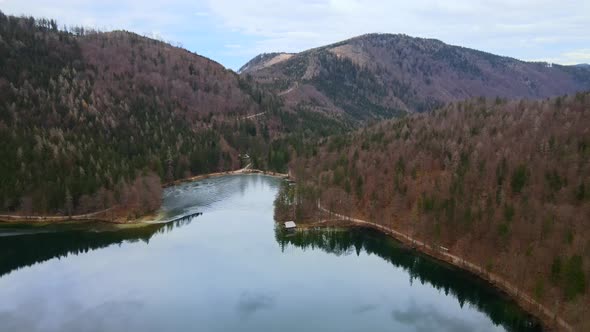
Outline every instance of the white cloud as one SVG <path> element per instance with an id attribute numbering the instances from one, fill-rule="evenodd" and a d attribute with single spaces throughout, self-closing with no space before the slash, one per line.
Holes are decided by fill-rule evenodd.
<path id="1" fill-rule="evenodd" d="M 410 35 L 437 38 L 450 43 L 462 45 L 522 58 L 550 57 L 555 55 L 545 49 L 554 45 L 562 51 L 570 44 L 590 44 L 590 1 L 584 0 L 562 2 L 558 4 L 549 0 L 489 0 L 485 1 L 457 0 L 392 1 L 388 0 L 304 0 L 294 1 L 242 0 L 238 2 L 230 0 L 209 0 L 210 12 L 221 20 L 226 27 L 259 38 L 257 43 L 251 46 L 252 53 L 267 51 L 299 51 L 337 41 L 365 33 L 376 32 L 405 33 Z"/>
<path id="2" fill-rule="evenodd" d="M 331 9 L 332 8 L 338 12 L 352 13 L 357 12 L 363 9 L 363 6 L 361 2 L 356 0 L 331 0 L 329 1 Z"/>
<path id="3" fill-rule="evenodd" d="M 580 64 L 587 63 L 585 64 L 590 64 L 590 49 L 579 49 L 575 50 L 566 52 L 560 54 L 556 57 L 550 58 L 540 59 L 537 61 L 543 61 L 563 64 L 567 65 Z"/>
<path id="4" fill-rule="evenodd" d="M 589 62 L 590 64 L 590 49 L 581 49 L 576 51 L 568 52 L 564 53 L 563 56 L 578 62 Z"/>
<path id="5" fill-rule="evenodd" d="M 234 64 L 262 52 L 279 51 L 295 52 L 331 43 L 362 34 L 371 32 L 402 33 L 415 36 L 441 39 L 447 43 L 475 48 L 494 53 L 525 59 L 541 59 L 554 62 L 571 63 L 578 60 L 587 62 L 584 51 L 590 43 L 590 0 L 573 0 L 557 2 L 550 0 L 417 0 L 405 1 L 381 0 L 130 0 L 0 0 L 4 12 L 18 15 L 22 14 L 55 18 L 62 24 L 85 25 L 105 29 L 125 29 L 137 32 L 156 31 L 167 39 L 180 40 L 195 47 L 196 51 L 222 57 L 230 53 Z M 202 41 L 208 38 L 220 42 L 207 44 L 191 43 L 197 39 Z"/>
<path id="6" fill-rule="evenodd" d="M 170 25 L 185 23 L 190 24 L 189 18 L 185 13 L 198 11 L 190 0 L 151 1 L 135 0 L 103 0 L 99 1 L 89 0 L 4 0 L 2 10 L 10 14 L 52 18 L 57 19 L 61 25 L 81 25 L 103 29 L 126 29 L 141 33 L 143 31 L 161 31 L 167 35 Z M 192 7 L 193 11 L 186 11 Z"/>

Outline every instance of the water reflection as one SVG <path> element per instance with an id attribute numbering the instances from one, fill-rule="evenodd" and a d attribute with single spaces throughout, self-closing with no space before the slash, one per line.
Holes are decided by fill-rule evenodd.
<path id="1" fill-rule="evenodd" d="M 417 332 L 441 331 L 452 332 L 468 332 L 473 331 L 473 327 L 463 321 L 452 319 L 442 313 L 433 306 L 426 306 L 426 307 L 417 305 L 415 301 L 410 301 L 403 310 L 393 310 L 392 317 L 395 321 L 402 323 L 406 326 L 414 327 Z M 518 327 L 519 332 L 523 327 Z"/>
<path id="2" fill-rule="evenodd" d="M 86 253 L 90 251 L 116 244 L 121 244 L 125 242 L 131 243 L 141 241 L 148 243 L 155 234 L 161 234 L 170 232 L 179 227 L 189 224 L 194 219 L 200 214 L 194 214 L 186 217 L 179 218 L 169 222 L 135 226 L 123 226 L 104 223 L 86 223 L 58 224 L 43 226 L 39 226 L 27 224 L 19 224 L 1 225 L 0 230 L 0 277 L 15 270 L 55 258 L 59 258 Z"/>
<path id="3" fill-rule="evenodd" d="M 273 294 L 258 292 L 260 293 L 254 293 L 250 291 L 244 291 L 240 296 L 237 305 L 237 309 L 240 315 L 245 318 L 259 311 L 267 309 L 271 309 L 275 304 L 276 300 L 276 296 Z"/>
<path id="4" fill-rule="evenodd" d="M 280 183 L 278 180 L 264 176 L 258 175 L 243 175 L 239 176 L 230 176 L 218 177 L 192 182 L 184 183 L 177 186 L 166 188 L 163 194 L 163 202 L 160 214 L 160 220 L 165 221 L 199 212 L 203 212 L 210 211 L 220 204 L 225 205 L 229 203 L 234 204 L 235 208 L 243 207 L 247 207 L 248 200 L 243 198 L 247 193 L 255 191 L 258 187 L 266 186 L 273 191 L 277 189 Z"/>
<path id="5" fill-rule="evenodd" d="M 419 282 L 423 285 L 427 283 L 441 291 L 456 298 L 462 308 L 467 304 L 487 314 L 494 324 L 501 325 L 508 331 L 542 331 L 541 326 L 535 319 L 521 310 L 514 302 L 510 301 L 484 282 L 463 271 L 420 254 L 403 246 L 398 242 L 376 231 L 368 229 L 321 229 L 292 232 L 285 231 L 280 226 L 275 229 L 275 238 L 283 251 L 289 246 L 310 250 L 320 250 L 337 256 L 352 255 L 360 255 L 363 251 L 370 255 L 377 255 L 394 266 L 404 269 L 409 275 L 410 283 Z M 439 330 L 444 326 L 449 331 L 471 331 L 473 328 L 458 321 L 450 321 L 445 315 L 438 312 L 434 306 L 420 307 L 414 302 L 410 301 L 402 310 L 394 310 L 391 317 L 401 324 L 415 327 L 417 331 L 430 331 Z M 359 313 L 376 309 L 372 305 L 359 306 Z"/>
<path id="6" fill-rule="evenodd" d="M 481 282 L 460 271 L 409 251 L 387 237 L 368 230 L 327 230 L 288 234 L 277 228 L 273 216 L 273 200 L 281 183 L 276 179 L 255 175 L 214 178 L 166 189 L 162 218 L 171 222 L 132 228 L 103 224 L 52 225 L 43 227 L 5 225 L 0 228 L 0 331 L 189 331 L 197 328 L 204 331 L 427 331 L 431 330 L 454 331 L 534 331 L 540 329 L 522 311 Z M 205 213 L 198 217 L 183 217 L 196 211 Z M 144 242 L 150 245 L 129 245 L 130 242 Z"/>

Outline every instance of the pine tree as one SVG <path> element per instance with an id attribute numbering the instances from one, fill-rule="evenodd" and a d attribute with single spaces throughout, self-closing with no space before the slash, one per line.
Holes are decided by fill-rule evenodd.
<path id="1" fill-rule="evenodd" d="M 174 180 L 173 163 L 172 155 L 170 149 L 168 149 L 167 156 L 166 165 L 167 163 L 167 172 L 166 177 L 168 181 L 170 181 Z"/>
<path id="2" fill-rule="evenodd" d="M 65 199 L 65 203 L 66 213 L 68 216 L 72 216 L 73 208 L 73 198 L 70 192 L 69 188 L 66 188 Z"/>

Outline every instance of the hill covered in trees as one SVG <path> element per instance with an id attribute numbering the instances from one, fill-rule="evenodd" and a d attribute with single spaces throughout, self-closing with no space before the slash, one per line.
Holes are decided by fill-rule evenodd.
<path id="1" fill-rule="evenodd" d="M 411 115 L 397 120 L 385 121 L 350 134 L 332 137 L 319 147 L 316 157 L 296 160 L 291 166 L 299 180 L 298 217 L 314 215 L 318 197 L 323 205 L 336 212 L 376 222 L 411 235 L 434 246 L 439 245 L 506 278 L 548 307 L 556 310 L 581 331 L 590 329 L 587 316 L 590 305 L 589 279 L 590 273 L 590 235 L 588 225 L 590 215 L 590 93 L 580 93 L 569 96 L 537 101 L 516 101 L 476 99 L 454 103 L 431 113 Z"/>
<path id="2" fill-rule="evenodd" d="M 82 213 L 117 206 L 134 216 L 159 207 L 161 183 L 191 175 L 240 168 L 239 153 L 249 153 L 255 166 L 283 171 L 294 148 L 290 142 L 299 142 L 316 132 L 326 134 L 337 132 L 342 125 L 322 116 L 303 110 L 297 114 L 281 111 L 280 99 L 263 91 L 254 82 L 246 80 L 215 62 L 171 45 L 124 31 L 100 32 L 76 28 L 63 32 L 53 20 L 6 16 L 0 13 L 0 163 L 0 212 L 29 214 Z M 246 116 L 263 113 L 255 119 Z"/>
<path id="3" fill-rule="evenodd" d="M 550 308 L 555 308 L 582 330 L 590 330 L 583 318 L 589 308 L 590 236 L 587 223 L 590 217 L 590 93 L 571 93 L 590 88 L 589 66 L 563 66 L 524 62 L 430 40 L 397 35 L 368 35 L 297 54 L 274 53 L 257 57 L 236 74 L 213 61 L 165 43 L 124 31 L 100 32 L 75 28 L 64 32 L 51 20 L 0 15 L 0 214 L 76 214 L 115 207 L 122 215 L 134 217 L 159 208 L 162 183 L 193 175 L 235 169 L 249 163 L 256 167 L 286 172 L 288 164 L 298 179 L 296 196 L 293 188 L 278 197 L 278 205 L 288 208 L 297 198 L 296 219 L 314 216 L 318 198 L 332 210 L 382 223 L 430 243 L 442 246 L 509 279 Z M 351 133 L 351 128 L 367 119 L 401 116 Z M 566 93 L 571 95 L 547 100 L 542 98 Z M 503 97 L 541 99 L 509 101 Z M 244 152 L 250 156 L 248 162 L 239 159 Z M 458 101 L 480 95 L 491 97 Z"/>
<path id="4" fill-rule="evenodd" d="M 379 34 L 368 34 L 330 45 L 294 54 L 274 53 L 258 56 L 241 68 L 241 76 L 252 76 L 257 82 L 283 96 L 287 105 L 304 105 L 317 110 L 329 113 L 345 114 L 356 120 L 390 117 L 405 112 L 434 110 L 448 102 L 480 96 L 514 98 L 545 98 L 590 89 L 590 68 L 579 66 L 562 66 L 553 64 L 525 62 L 466 48 L 449 45 L 434 39 L 413 38 L 405 35 Z"/>

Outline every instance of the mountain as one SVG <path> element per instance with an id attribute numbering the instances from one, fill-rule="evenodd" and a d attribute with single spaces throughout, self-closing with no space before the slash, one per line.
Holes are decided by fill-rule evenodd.
<path id="1" fill-rule="evenodd" d="M 295 54 L 289 53 L 264 53 L 257 56 L 251 60 L 246 64 L 239 69 L 238 73 L 243 74 L 254 72 L 260 70 L 277 63 L 287 60 Z"/>
<path id="2" fill-rule="evenodd" d="M 587 317 L 590 294 L 588 287 L 590 276 L 590 230 L 588 226 L 590 215 L 590 92 L 540 101 L 507 101 L 479 98 L 450 104 L 434 112 L 414 114 L 395 120 L 386 120 L 345 135 L 332 137 L 319 146 L 314 157 L 296 159 L 290 166 L 297 179 L 297 217 L 309 216 L 311 221 L 328 218 L 318 213 L 317 202 L 321 198 L 322 205 L 335 212 L 374 222 L 412 236 L 432 246 L 443 246 L 450 252 L 501 276 L 547 307 L 555 310 L 578 331 L 589 331 L 590 323 Z"/>
<path id="3" fill-rule="evenodd" d="M 144 209 L 152 210 L 160 205 L 160 181 L 168 181 L 191 175 L 238 168 L 238 153 L 247 151 L 255 157 L 267 156 L 270 139 L 279 131 L 278 101 L 275 97 L 262 91 L 214 61 L 158 41 L 123 31 L 105 33 L 75 28 L 70 31 L 59 31 L 54 20 L 6 16 L 0 12 L 0 145 L 0 211 L 11 213 L 81 213 L 116 206 L 141 214 Z M 249 114 L 270 113 L 254 121 L 243 118 Z"/>
<path id="4" fill-rule="evenodd" d="M 292 154 L 305 156 L 314 152 L 305 142 L 346 130 L 348 125 L 344 122 L 310 110 L 284 108 L 280 99 L 250 79 L 242 77 L 216 62 L 183 49 L 126 31 L 101 32 L 77 27 L 62 32 L 54 20 L 7 16 L 0 12 L 0 148 L 0 214 L 76 214 L 112 208 L 112 215 L 133 218 L 160 207 L 161 183 L 195 175 L 235 169 L 248 162 L 254 167 L 284 172 Z M 249 161 L 239 160 L 240 153 L 248 153 Z"/>
<path id="5" fill-rule="evenodd" d="M 296 54 L 274 53 L 258 56 L 241 68 L 241 75 L 250 76 L 262 85 L 282 96 L 288 106 L 305 106 L 311 109 L 332 113 L 346 114 L 355 119 L 360 120 L 377 117 L 388 117 L 403 112 L 423 111 L 435 109 L 445 103 L 477 96 L 511 98 L 544 98 L 590 89 L 590 69 L 572 66 L 548 65 L 544 63 L 531 63 L 461 47 L 449 45 L 434 39 L 413 38 L 405 35 L 379 34 L 368 34 L 338 43 L 313 49 Z"/>

